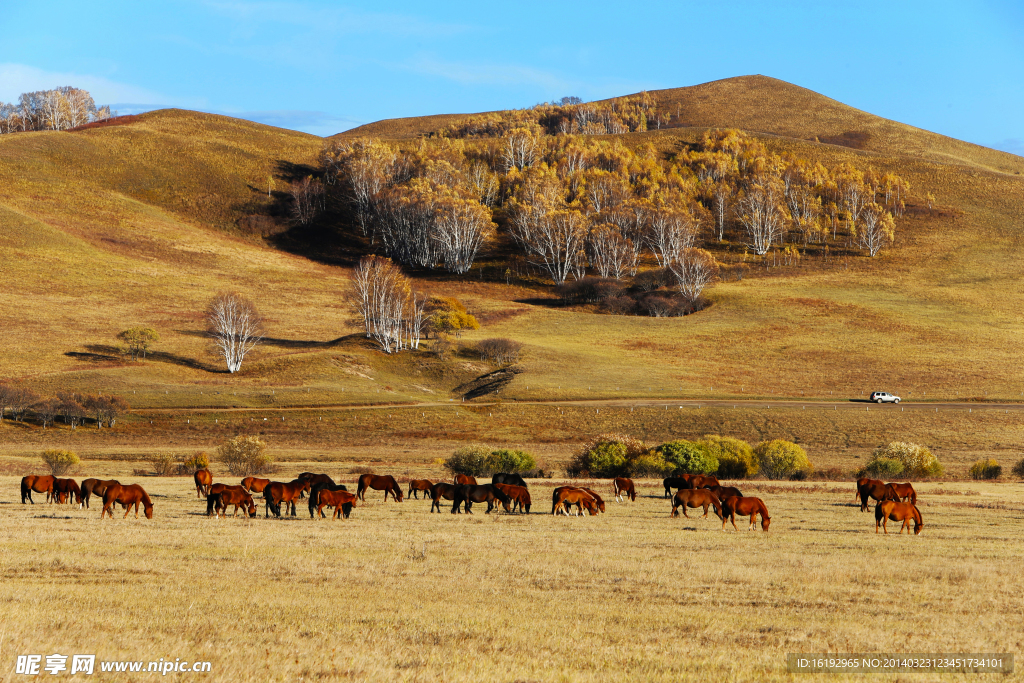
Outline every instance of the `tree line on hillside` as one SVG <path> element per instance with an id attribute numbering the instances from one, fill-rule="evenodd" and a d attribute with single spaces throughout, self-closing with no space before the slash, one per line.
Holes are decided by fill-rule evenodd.
<path id="1" fill-rule="evenodd" d="M 129 404 L 120 396 L 80 394 L 76 392 L 58 392 L 55 396 L 43 397 L 27 387 L 0 383 L 0 423 L 7 413 L 13 421 L 22 422 L 31 417 L 44 427 L 53 426 L 58 418 L 73 430 L 91 418 L 99 429 L 103 426 L 113 427 L 118 417 L 129 410 Z"/>
<path id="2" fill-rule="evenodd" d="M 92 96 L 88 91 L 70 86 L 64 86 L 49 90 L 38 91 L 21 94 L 17 103 L 10 104 L 0 102 L 0 134 L 31 131 L 54 130 L 68 130 L 86 124 L 111 118 L 110 106 L 97 107 Z"/>
<path id="3" fill-rule="evenodd" d="M 401 265 L 466 274 L 486 245 L 505 239 L 521 257 L 557 285 L 590 277 L 631 284 L 626 294 L 636 300 L 654 290 L 672 290 L 684 313 L 700 308 L 704 290 L 720 277 L 721 265 L 707 247 L 730 240 L 745 247 L 744 259 L 780 258 L 793 263 L 812 247 L 821 253 L 858 251 L 872 257 L 894 240 L 897 220 L 904 212 L 911 185 L 898 175 L 843 163 L 830 167 L 791 155 L 776 155 L 757 140 L 737 130 L 709 130 L 700 143 L 665 160 L 650 144 L 629 148 L 619 140 L 608 141 L 572 134 L 547 135 L 527 127 L 516 127 L 498 137 L 468 141 L 443 135 L 408 151 L 380 140 L 329 141 L 320 153 L 320 179 L 308 178 L 293 192 L 296 206 L 311 206 L 306 195 L 339 199 L 349 208 L 353 227 L 366 237 L 375 251 Z M 659 277 L 642 274 L 659 270 Z"/>

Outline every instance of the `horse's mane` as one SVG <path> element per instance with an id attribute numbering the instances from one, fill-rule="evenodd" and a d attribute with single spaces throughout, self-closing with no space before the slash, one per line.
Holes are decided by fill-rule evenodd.
<path id="1" fill-rule="evenodd" d="M 143 503 L 145 508 L 152 508 L 153 506 L 152 502 L 146 491 L 140 487 L 141 491 L 141 499 Z"/>

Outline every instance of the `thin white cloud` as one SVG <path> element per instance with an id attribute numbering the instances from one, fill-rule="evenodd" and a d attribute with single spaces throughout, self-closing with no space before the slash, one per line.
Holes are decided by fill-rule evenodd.
<path id="1" fill-rule="evenodd" d="M 96 103 L 101 105 L 117 101 L 157 102 L 171 99 L 147 89 L 114 81 L 103 77 L 71 72 L 54 72 L 23 64 L 11 63 L 0 63 L 0 101 L 15 102 L 21 93 L 50 89 L 63 86 L 73 86 L 89 91 Z"/>

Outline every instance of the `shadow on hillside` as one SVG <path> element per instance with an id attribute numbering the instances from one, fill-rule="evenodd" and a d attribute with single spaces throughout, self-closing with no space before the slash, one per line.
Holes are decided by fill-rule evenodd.
<path id="1" fill-rule="evenodd" d="M 155 362 L 162 362 L 216 374 L 226 374 L 227 370 L 211 366 L 194 359 L 163 351 L 149 352 L 143 360 Z M 76 359 L 94 362 L 120 362 L 126 364 L 125 358 L 121 353 L 119 348 L 110 345 L 92 344 L 85 347 L 89 352 L 66 352 L 65 355 Z"/>
<path id="2" fill-rule="evenodd" d="M 337 347 L 343 345 L 345 341 L 349 340 L 354 336 L 360 335 L 346 335 L 329 341 L 305 340 L 286 339 L 266 337 L 261 342 L 267 345 L 291 349 L 320 349 Z"/>

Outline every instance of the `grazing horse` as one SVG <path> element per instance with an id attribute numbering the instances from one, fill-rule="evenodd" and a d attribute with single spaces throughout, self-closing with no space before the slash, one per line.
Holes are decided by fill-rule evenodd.
<path id="1" fill-rule="evenodd" d="M 322 511 L 323 507 L 334 507 L 334 513 L 331 519 L 336 519 L 340 516 L 344 519 L 348 518 L 352 507 L 356 505 L 357 497 L 349 492 L 342 490 L 332 490 L 324 488 L 319 490 L 318 494 L 316 511 L 322 519 L 325 516 Z M 311 493 L 310 498 L 314 495 Z"/>
<path id="2" fill-rule="evenodd" d="M 440 514 L 440 502 L 442 499 L 449 500 L 455 500 L 456 485 L 441 482 L 434 485 L 431 489 L 431 497 L 432 501 L 431 512 L 435 510 Z"/>
<path id="3" fill-rule="evenodd" d="M 412 497 L 418 500 L 418 493 L 422 491 L 425 493 L 425 497 L 428 496 L 434 484 L 428 480 L 423 479 L 419 480 L 410 480 L 409 487 L 408 497 Z"/>
<path id="4" fill-rule="evenodd" d="M 899 502 L 891 500 L 882 500 L 877 503 L 875 508 L 876 534 L 880 523 L 887 535 L 887 521 L 903 521 L 899 534 L 903 533 L 904 527 L 910 534 L 910 522 L 914 521 L 914 535 L 920 534 L 923 528 L 923 519 L 915 504 Z"/>
<path id="5" fill-rule="evenodd" d="M 153 504 L 145 491 L 141 486 L 136 484 L 127 485 L 113 484 L 106 489 L 103 496 L 103 508 L 101 512 L 101 520 L 106 513 L 113 519 L 113 506 L 120 503 L 125 510 L 125 519 L 131 510 L 134 505 L 136 518 L 138 518 L 139 503 L 143 504 L 145 517 L 150 520 L 153 515 Z"/>
<path id="6" fill-rule="evenodd" d="M 198 470 L 194 474 L 194 480 L 198 497 L 209 496 L 209 489 L 213 482 L 212 473 L 207 469 L 203 468 Z"/>
<path id="7" fill-rule="evenodd" d="M 724 512 L 723 519 L 723 531 L 725 527 L 726 519 L 730 519 L 736 531 L 735 514 L 750 515 L 750 525 L 748 530 L 753 530 L 757 515 L 761 514 L 761 526 L 763 531 L 767 531 L 771 522 L 766 505 L 760 498 L 752 497 L 733 497 L 726 498 L 722 502 Z"/>
<path id="8" fill-rule="evenodd" d="M 521 475 L 517 474 L 501 473 L 492 475 L 492 484 L 502 484 L 518 486 L 524 488 L 528 488 L 527 484 Z"/>
<path id="9" fill-rule="evenodd" d="M 383 490 L 385 493 L 385 503 L 390 493 L 396 502 L 402 502 L 404 499 L 404 495 L 400 487 L 392 475 L 387 475 L 381 476 L 370 474 L 364 474 L 359 477 L 358 483 L 357 496 L 365 503 L 365 491 L 369 488 L 376 490 Z"/>
<path id="10" fill-rule="evenodd" d="M 916 493 L 913 487 L 910 483 L 888 483 L 890 497 L 901 502 L 906 502 L 909 500 L 911 504 L 916 505 Z"/>
<path id="11" fill-rule="evenodd" d="M 30 475 L 23 478 L 21 484 L 21 495 L 23 504 L 27 501 L 34 504 L 31 494 L 33 492 L 48 494 L 46 500 L 50 501 L 52 497 L 55 477 L 51 475 Z"/>
<path id="12" fill-rule="evenodd" d="M 506 512 L 510 512 L 510 498 L 493 484 L 486 485 L 460 485 L 455 487 L 452 510 L 452 514 L 456 514 L 464 504 L 466 514 L 472 514 L 472 504 L 487 502 L 487 507 L 486 513 L 490 513 L 495 508 L 495 501 L 500 502 Z"/>
<path id="13" fill-rule="evenodd" d="M 75 500 L 81 509 L 82 505 L 82 498 L 81 491 L 77 483 L 72 479 L 63 479 L 55 478 L 54 481 L 52 495 L 57 497 L 59 503 L 64 503 L 66 498 L 70 501 L 70 495 L 74 494 Z"/>
<path id="14" fill-rule="evenodd" d="M 693 476 L 689 474 L 684 474 L 676 476 L 671 476 L 663 480 L 665 492 L 664 498 L 669 498 L 671 495 L 671 489 L 688 489 L 693 488 L 690 482 Z"/>
<path id="15" fill-rule="evenodd" d="M 316 509 L 319 502 L 320 493 L 324 491 L 334 492 L 336 491 L 347 492 L 347 487 L 342 484 L 327 483 L 322 481 L 311 487 L 308 502 L 308 507 L 311 518 L 314 518 Z M 344 503 L 343 516 L 348 517 L 352 506 L 350 503 Z"/>
<path id="16" fill-rule="evenodd" d="M 613 488 L 615 499 L 620 502 L 623 502 L 625 497 L 629 497 L 631 501 L 635 502 L 636 494 L 634 483 L 631 479 L 623 477 L 618 477 L 613 480 Z"/>
<path id="17" fill-rule="evenodd" d="M 256 516 L 256 507 L 251 494 L 239 486 L 226 487 L 218 493 L 211 494 L 208 498 L 208 515 L 213 510 L 218 517 L 226 517 L 226 510 L 229 505 L 234 505 L 233 518 L 237 515 L 239 508 L 243 509 L 251 519 Z"/>
<path id="18" fill-rule="evenodd" d="M 873 499 L 877 501 L 885 500 L 892 496 L 896 495 L 885 483 L 879 480 L 866 479 L 858 480 L 858 495 L 861 501 L 861 512 L 868 511 L 869 499 Z"/>
<path id="19" fill-rule="evenodd" d="M 576 487 L 590 494 L 595 500 L 596 506 L 598 510 L 602 513 L 606 512 L 605 504 L 601 496 L 595 491 L 591 489 L 584 487 Z"/>
<path id="20" fill-rule="evenodd" d="M 553 492 L 553 499 L 552 514 L 556 514 L 560 508 L 567 517 L 569 513 L 569 508 L 573 505 L 577 505 L 577 514 L 581 515 L 584 507 L 591 516 L 596 516 L 598 512 L 596 501 L 591 494 L 584 490 L 579 488 L 565 486 L 556 488 Z"/>
<path id="21" fill-rule="evenodd" d="M 93 494 L 102 499 L 104 493 L 108 487 L 120 483 L 115 480 L 100 480 L 91 478 L 83 481 L 81 485 L 81 489 L 83 502 L 86 508 L 90 507 L 90 499 Z"/>
<path id="22" fill-rule="evenodd" d="M 328 475 L 323 473 L 317 474 L 309 472 L 299 474 L 295 481 L 308 482 L 310 486 L 310 491 L 318 485 L 321 484 L 326 484 L 335 485 L 334 480 Z M 304 497 L 300 493 L 300 498 Z"/>
<path id="23" fill-rule="evenodd" d="M 517 507 L 520 511 L 529 514 L 532 501 L 529 490 L 525 487 L 500 483 L 492 484 L 507 495 L 512 502 L 512 510 L 514 513 Z"/>
<path id="24" fill-rule="evenodd" d="M 721 486 L 719 481 L 714 475 L 694 475 L 691 480 L 691 485 L 693 489 L 704 488 L 709 488 L 713 486 Z"/>
<path id="25" fill-rule="evenodd" d="M 295 501 L 300 498 L 300 494 L 309 489 L 309 484 L 295 480 L 288 483 L 272 482 L 265 487 L 263 491 L 266 505 L 265 517 L 269 517 L 269 512 L 273 511 L 276 517 L 281 517 L 280 506 L 282 502 L 286 504 L 286 513 L 289 509 L 291 516 L 296 516 L 296 508 Z"/>
<path id="26" fill-rule="evenodd" d="M 263 493 L 266 486 L 271 483 L 269 479 L 264 479 L 252 477 L 245 477 L 241 482 L 241 486 L 250 492 L 259 493 Z"/>
<path id="27" fill-rule="evenodd" d="M 737 487 L 727 487 L 718 485 L 705 488 L 715 494 L 717 498 L 721 501 L 728 497 L 743 497 L 743 495 Z"/>
<path id="28" fill-rule="evenodd" d="M 475 477 L 468 475 L 460 474 L 456 474 L 453 481 L 454 485 L 478 485 Z"/>
<path id="29" fill-rule="evenodd" d="M 704 512 L 703 518 L 707 518 L 709 508 L 713 508 L 717 516 L 723 518 L 723 509 L 720 501 L 714 493 L 707 489 L 700 488 L 690 490 L 682 489 L 677 491 L 672 501 L 671 517 L 677 517 L 679 508 L 682 508 L 683 516 L 688 517 L 687 508 L 697 508 L 702 507 Z"/>
<path id="30" fill-rule="evenodd" d="M 212 517 L 219 508 L 219 496 L 226 491 L 231 491 L 248 493 L 241 485 L 230 485 L 222 483 L 215 483 L 208 487 L 207 502 L 207 515 Z"/>

